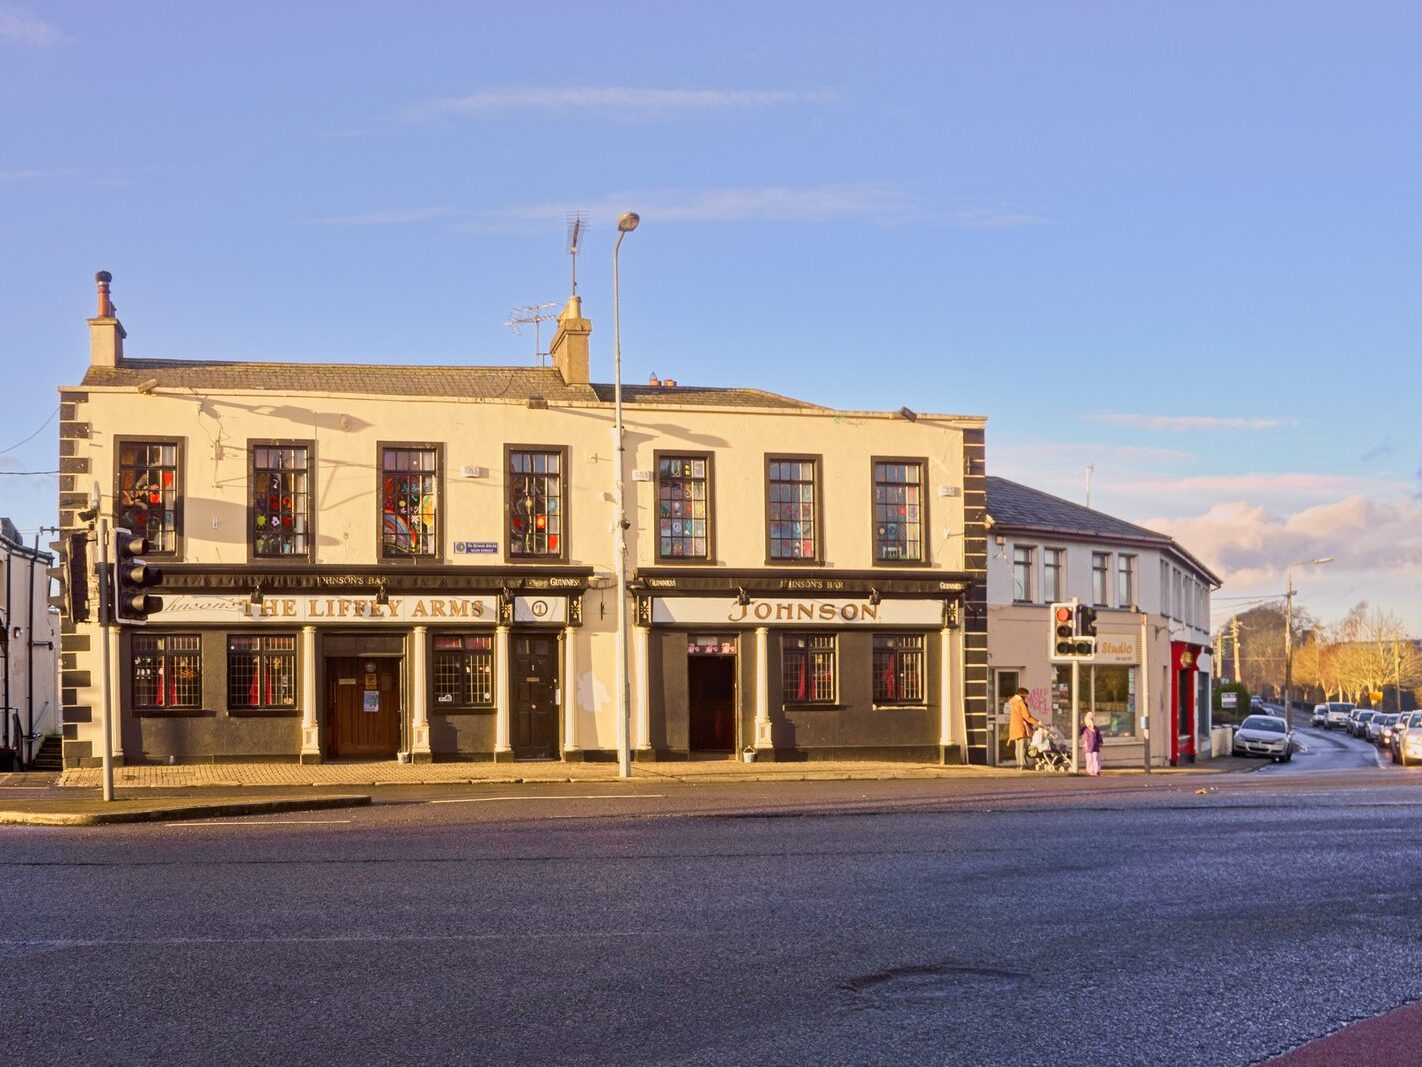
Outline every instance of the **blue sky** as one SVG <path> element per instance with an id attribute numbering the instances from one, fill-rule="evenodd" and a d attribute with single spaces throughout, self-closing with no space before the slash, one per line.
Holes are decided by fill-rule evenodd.
<path id="1" fill-rule="evenodd" d="M 95 269 L 110 269 L 132 356 L 368 362 L 525 363 L 533 344 L 503 327 L 511 308 L 567 297 L 564 217 L 577 209 L 591 218 L 578 276 L 602 378 L 611 377 L 610 253 L 618 211 L 639 210 L 644 225 L 623 244 L 623 338 L 627 380 L 658 373 L 686 384 L 750 384 L 838 406 L 987 414 L 992 471 L 1080 501 L 1093 463 L 1092 506 L 1172 532 L 1227 577 L 1221 598 L 1281 593 L 1288 562 L 1331 554 L 1337 563 L 1295 573 L 1303 605 L 1332 620 L 1361 598 L 1397 612 L 1422 634 L 1422 437 L 1418 433 L 1419 242 L 1416 44 L 1422 9 L 1386 3 L 741 4 L 95 3 L 0 0 L 0 306 L 7 385 L 0 397 L 0 509 L 27 531 L 54 520 L 55 479 L 17 473 L 55 468 L 54 424 L 18 448 L 84 371 Z"/>

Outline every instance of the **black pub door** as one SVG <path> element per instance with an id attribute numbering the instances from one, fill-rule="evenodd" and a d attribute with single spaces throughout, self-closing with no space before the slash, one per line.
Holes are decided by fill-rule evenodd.
<path id="1" fill-rule="evenodd" d="M 556 637 L 533 634 L 515 634 L 512 639 L 513 653 L 511 658 L 512 728 L 512 748 L 516 758 L 556 758 L 558 754 L 558 642 Z"/>
<path id="2" fill-rule="evenodd" d="M 716 653 L 707 654 L 706 645 L 693 640 L 687 662 L 688 682 L 689 748 L 694 751 L 729 752 L 735 748 L 734 720 L 736 658 L 734 654 Z M 729 641 L 719 647 L 734 650 L 734 644 Z"/>

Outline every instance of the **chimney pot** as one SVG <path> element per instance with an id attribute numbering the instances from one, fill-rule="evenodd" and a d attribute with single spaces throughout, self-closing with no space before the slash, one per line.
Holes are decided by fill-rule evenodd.
<path id="1" fill-rule="evenodd" d="M 111 272 L 100 271 L 95 274 L 98 292 L 97 316 L 89 320 L 91 345 L 91 365 L 114 367 L 123 363 L 123 343 L 126 333 L 121 323 L 117 320 L 110 292 Z"/>
<path id="2" fill-rule="evenodd" d="M 661 383 L 654 371 L 650 376 L 648 382 L 649 386 L 654 388 L 659 387 Z"/>

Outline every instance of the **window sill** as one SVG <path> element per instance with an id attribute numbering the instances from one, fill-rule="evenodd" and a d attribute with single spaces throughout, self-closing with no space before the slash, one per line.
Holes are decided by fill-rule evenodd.
<path id="1" fill-rule="evenodd" d="M 841 703 L 784 703 L 781 708 L 782 712 L 805 711 L 822 711 L 845 710 L 848 706 Z"/>
<path id="2" fill-rule="evenodd" d="M 461 707 L 445 705 L 432 705 L 429 709 L 429 715 L 455 716 L 460 715 L 491 715 L 496 713 L 497 709 L 493 706 L 483 706 Z"/>
<path id="3" fill-rule="evenodd" d="M 921 711 L 927 709 L 927 704 L 922 702 L 875 702 L 872 706 L 873 710 L 877 711 L 882 710 L 888 711 L 899 710 L 912 710 Z"/>
<path id="4" fill-rule="evenodd" d="M 164 708 L 137 708 L 129 707 L 128 712 L 133 718 L 151 718 L 158 719 L 181 718 L 215 717 L 216 712 L 198 708 L 168 709 Z"/>
<path id="5" fill-rule="evenodd" d="M 288 707 L 276 708 L 229 708 L 227 710 L 227 716 L 235 718 L 299 718 L 302 714 L 301 709 Z"/>

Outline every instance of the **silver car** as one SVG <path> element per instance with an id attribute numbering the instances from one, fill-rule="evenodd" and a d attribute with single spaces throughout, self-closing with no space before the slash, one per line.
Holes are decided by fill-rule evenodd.
<path id="1" fill-rule="evenodd" d="M 1234 756 L 1264 756 L 1282 763 L 1291 760 L 1294 750 L 1293 734 L 1286 720 L 1280 717 L 1268 715 L 1250 715 L 1243 720 L 1235 735 L 1232 750 Z"/>
<path id="2" fill-rule="evenodd" d="M 1381 733 L 1387 718 L 1386 714 L 1380 711 L 1375 711 L 1367 722 L 1364 737 L 1370 742 L 1376 744 L 1380 742 Z"/>
<path id="3" fill-rule="evenodd" d="M 1356 705 L 1348 702 L 1332 701 L 1327 704 L 1327 727 L 1330 731 L 1336 729 L 1348 729 L 1351 713 Z"/>
<path id="4" fill-rule="evenodd" d="M 1415 711 L 1405 715 L 1405 724 L 1400 720 L 1395 730 L 1396 735 L 1395 742 L 1397 760 L 1403 767 L 1422 762 L 1422 711 Z"/>

